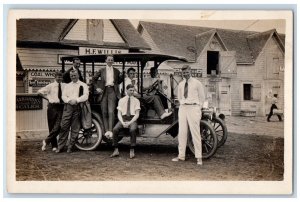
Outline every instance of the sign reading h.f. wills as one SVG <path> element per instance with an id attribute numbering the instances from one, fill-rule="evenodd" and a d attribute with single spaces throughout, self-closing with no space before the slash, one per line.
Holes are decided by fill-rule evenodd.
<path id="1" fill-rule="evenodd" d="M 116 49 L 100 48 L 84 47 L 79 47 L 79 55 L 102 55 L 113 54 L 117 54 L 128 53 L 129 51 L 125 49 Z"/>

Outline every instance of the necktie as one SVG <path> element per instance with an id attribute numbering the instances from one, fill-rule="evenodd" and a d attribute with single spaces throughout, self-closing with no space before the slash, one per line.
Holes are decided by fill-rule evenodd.
<path id="1" fill-rule="evenodd" d="M 61 104 L 62 102 L 63 104 L 62 96 L 61 83 L 59 83 L 58 86 L 58 98 Z"/>
<path id="2" fill-rule="evenodd" d="M 127 105 L 127 109 L 126 116 L 130 116 L 131 115 L 130 110 L 130 96 L 128 99 Z"/>
<path id="3" fill-rule="evenodd" d="M 186 80 L 184 88 L 184 97 L 187 98 L 188 96 L 188 83 Z"/>

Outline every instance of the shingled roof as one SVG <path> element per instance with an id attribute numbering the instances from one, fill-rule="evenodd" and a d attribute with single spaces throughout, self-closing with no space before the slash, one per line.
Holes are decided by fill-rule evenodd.
<path id="1" fill-rule="evenodd" d="M 256 59 L 268 40 L 269 40 L 273 35 L 278 42 L 284 52 L 284 46 L 281 38 L 277 33 L 275 29 L 273 29 L 268 31 L 247 36 L 248 42 L 253 55 L 254 60 L 256 60 Z"/>
<path id="2" fill-rule="evenodd" d="M 115 26 L 124 40 L 128 43 L 129 47 L 133 48 L 142 49 L 150 49 L 150 47 L 146 42 L 139 34 L 134 27 L 129 21 L 130 20 L 120 19 L 113 19 L 112 22 Z"/>
<path id="3" fill-rule="evenodd" d="M 67 19 L 21 19 L 17 21 L 17 39 L 18 41 L 37 42 L 58 42 L 59 37 L 60 35 L 64 29 L 73 20 Z"/>
<path id="4" fill-rule="evenodd" d="M 66 32 L 66 30 L 73 26 L 76 20 L 68 19 L 21 19 L 17 21 L 17 42 L 32 42 L 49 43 L 66 44 L 66 43 L 60 40 L 62 35 Z M 130 20 L 110 20 L 114 25 L 126 43 L 126 47 L 133 49 L 150 49 L 149 45 L 145 41 L 137 32 L 129 21 Z M 74 46 L 78 46 L 82 45 L 82 41 L 77 43 L 76 41 L 70 42 L 68 44 Z M 88 43 L 92 46 L 94 44 Z"/>
<path id="5" fill-rule="evenodd" d="M 138 28 L 139 33 L 144 28 L 150 34 L 151 38 L 157 47 L 162 53 L 166 54 L 182 56 L 186 58 L 190 61 L 195 61 L 195 35 L 211 30 L 211 28 L 206 28 L 190 26 L 177 25 L 161 23 L 157 23 L 141 21 Z"/>
<path id="6" fill-rule="evenodd" d="M 211 41 L 214 36 L 216 36 L 218 40 L 219 40 L 222 47 L 226 50 L 227 50 L 227 48 L 224 43 L 220 36 L 219 35 L 217 31 L 217 29 L 213 29 L 206 32 L 204 32 L 200 34 L 196 35 L 195 44 L 197 51 L 197 57 L 201 54 L 207 44 Z"/>
<path id="7" fill-rule="evenodd" d="M 213 28 L 192 26 L 169 24 L 163 23 L 158 23 L 141 21 L 138 27 L 138 31 L 141 33 L 144 28 L 147 31 L 155 43 L 156 46 L 162 53 L 183 56 L 192 62 L 196 60 L 196 56 L 195 51 L 199 54 L 210 40 L 214 34 L 218 35 L 228 51 L 236 51 L 236 59 L 237 63 L 244 64 L 252 64 L 261 50 L 251 46 L 248 44 L 259 42 L 267 43 L 267 38 L 264 37 L 264 35 L 257 32 L 242 31 L 238 30 L 221 29 L 217 29 Z M 256 40 L 251 40 L 249 41 L 248 37 L 254 34 L 258 34 Z M 282 39 L 284 36 L 277 34 L 278 38 Z M 153 45 L 149 42 L 150 46 Z"/>

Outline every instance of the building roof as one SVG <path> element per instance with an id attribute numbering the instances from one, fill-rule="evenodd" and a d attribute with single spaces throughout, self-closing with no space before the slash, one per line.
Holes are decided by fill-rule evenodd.
<path id="1" fill-rule="evenodd" d="M 61 41 L 61 36 L 65 34 L 67 29 L 73 26 L 77 20 L 71 19 L 21 19 L 17 21 L 17 41 L 20 42 L 50 43 L 66 44 L 74 46 L 86 45 L 81 42 L 71 41 L 68 43 Z M 149 45 L 145 41 L 137 32 L 129 21 L 130 20 L 110 20 L 114 25 L 126 43 L 126 47 L 133 49 L 150 49 Z M 123 44 L 107 44 L 112 45 L 120 46 Z M 88 43 L 89 45 L 93 45 L 92 43 Z M 94 45 L 97 46 L 97 44 Z"/>
<path id="2" fill-rule="evenodd" d="M 195 40 L 195 44 L 197 52 L 197 57 L 201 54 L 207 44 L 211 41 L 214 36 L 219 40 L 222 47 L 226 50 L 227 50 L 227 48 L 219 35 L 216 29 L 213 29 L 208 31 L 200 34 L 196 35 Z"/>
<path id="3" fill-rule="evenodd" d="M 236 57 L 237 63 L 252 64 L 255 60 L 261 49 L 257 48 L 258 44 L 267 42 L 268 38 L 264 37 L 264 35 L 256 32 L 242 31 L 238 30 L 218 29 L 213 28 L 192 26 L 168 24 L 164 23 L 160 23 L 140 21 L 138 28 L 138 31 L 141 33 L 144 29 L 148 32 L 156 46 L 160 51 L 162 53 L 182 56 L 186 58 L 191 62 L 196 61 L 196 58 L 213 36 L 214 34 L 218 35 L 223 43 L 224 47 L 229 51 L 236 51 Z M 254 40 L 247 38 L 252 35 L 257 33 L 256 39 Z M 284 35 L 280 35 L 276 34 L 282 43 Z M 150 42 L 149 44 L 152 49 L 152 45 Z"/>
<path id="4" fill-rule="evenodd" d="M 267 32 L 258 33 L 247 36 L 249 46 L 251 50 L 253 55 L 253 58 L 255 61 L 257 57 L 264 47 L 267 41 L 273 36 L 274 36 L 283 51 L 284 51 L 284 46 L 282 40 L 282 36 L 280 37 L 277 33 L 275 29 L 271 29 L 273 30 L 265 31 Z M 284 38 L 283 39 L 284 41 Z"/>
<path id="5" fill-rule="evenodd" d="M 62 32 L 67 25 L 73 21 L 69 19 L 19 19 L 21 20 L 17 20 L 17 40 L 20 41 L 24 41 L 45 42 L 57 42 L 59 41 L 59 37 Z"/>
<path id="6" fill-rule="evenodd" d="M 142 49 L 150 49 L 150 47 L 147 43 L 139 34 L 133 26 L 129 21 L 130 20 L 120 19 L 113 19 L 115 20 L 111 20 L 114 25 L 119 32 L 120 34 L 127 43 L 128 43 L 129 47 L 133 48 Z"/>

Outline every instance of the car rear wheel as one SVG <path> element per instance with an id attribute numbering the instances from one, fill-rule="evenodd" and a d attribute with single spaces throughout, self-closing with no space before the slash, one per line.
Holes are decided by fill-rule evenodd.
<path id="1" fill-rule="evenodd" d="M 200 129 L 202 145 L 202 158 L 204 159 L 208 159 L 214 155 L 217 149 L 218 142 L 216 134 L 213 127 L 212 127 L 210 123 L 205 120 L 201 120 L 200 123 Z M 189 134 L 187 143 L 189 148 L 194 155 L 195 153 L 194 145 L 193 143 L 191 134 Z"/>
<path id="2" fill-rule="evenodd" d="M 224 122 L 220 118 L 216 117 L 214 119 L 213 117 L 211 124 L 213 127 L 217 136 L 218 142 L 218 147 L 220 147 L 224 145 L 227 139 L 228 133 L 227 128 Z"/>

